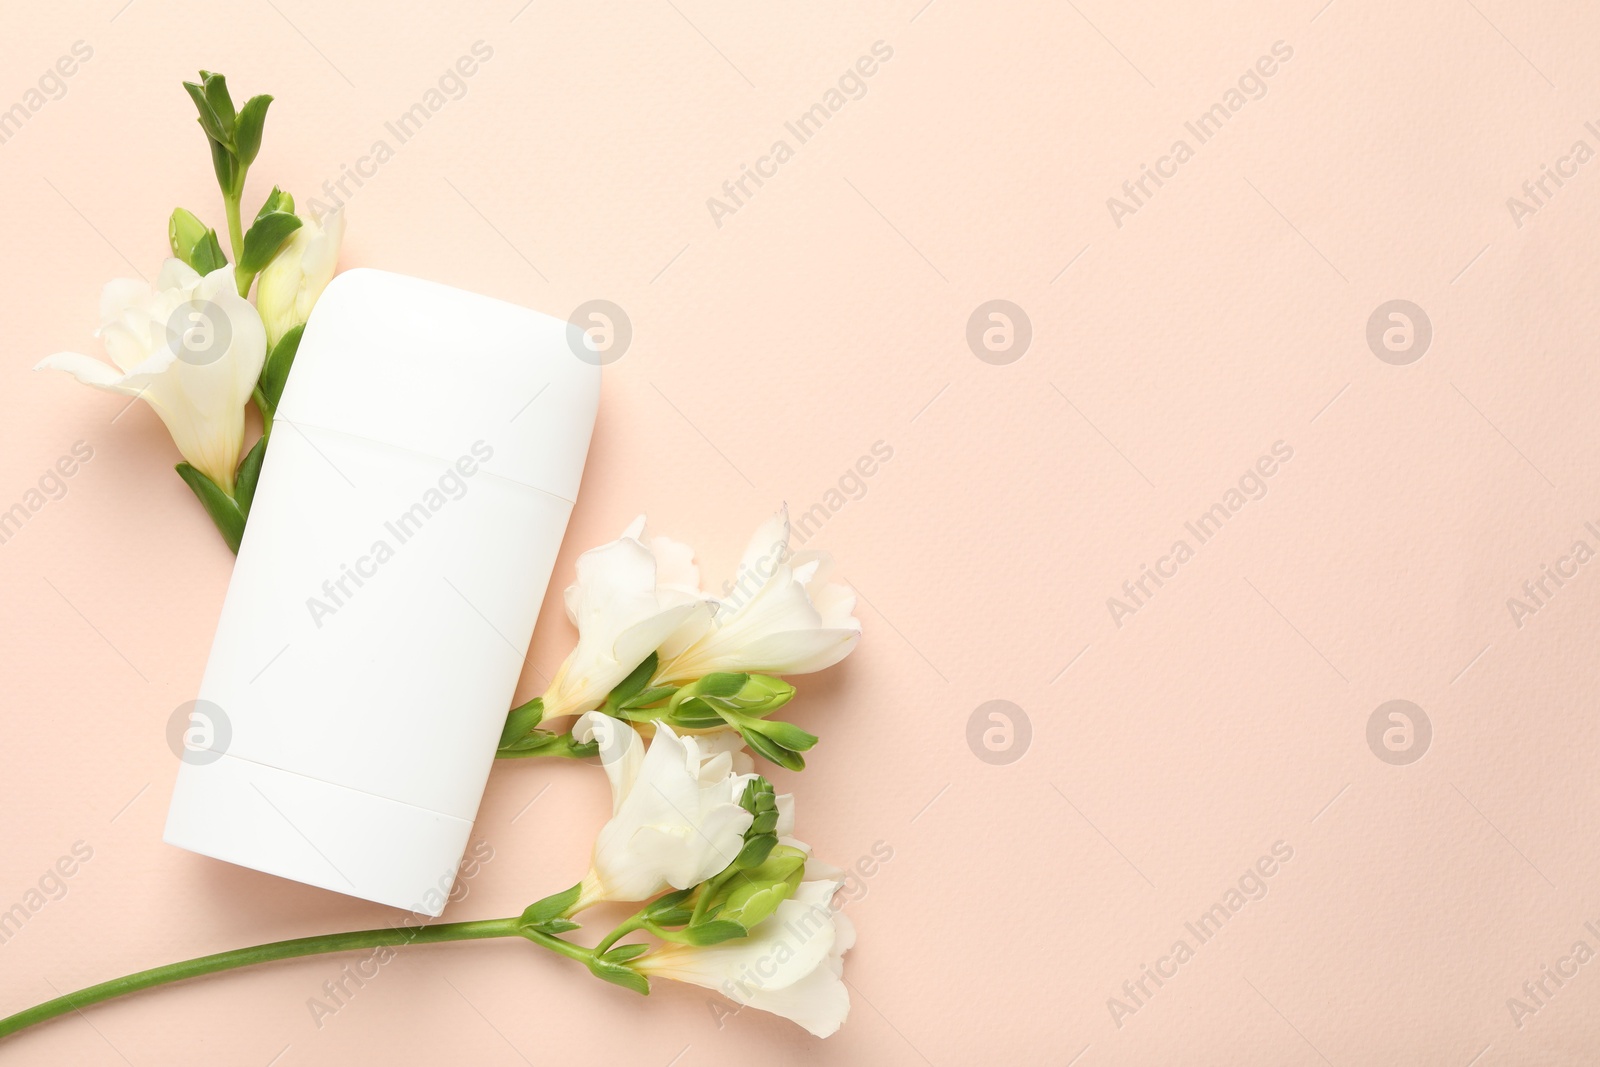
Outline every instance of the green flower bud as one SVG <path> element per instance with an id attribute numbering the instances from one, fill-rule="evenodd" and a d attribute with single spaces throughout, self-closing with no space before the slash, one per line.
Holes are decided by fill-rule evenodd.
<path id="1" fill-rule="evenodd" d="M 668 721 L 687 728 L 708 728 L 739 717 L 759 718 L 788 703 L 795 695 L 795 687 L 774 676 L 731 673 L 714 673 L 703 677 L 679 689 L 669 704 Z M 724 720 L 723 712 L 729 713 L 728 719 Z"/>
<path id="2" fill-rule="evenodd" d="M 173 255 L 183 260 L 187 252 L 210 230 L 201 220 L 192 213 L 180 207 L 173 211 L 169 224 L 169 238 Z"/>
<path id="3" fill-rule="evenodd" d="M 816 736 L 790 723 L 779 721 L 766 720 L 753 722 L 746 724 L 749 731 L 757 733 L 785 749 L 795 752 L 802 752 L 814 747 L 818 740 Z"/>
<path id="4" fill-rule="evenodd" d="M 257 220 L 246 237 L 246 255 L 250 254 L 250 234 L 261 233 L 256 245 L 262 254 L 256 303 L 267 331 L 269 345 L 275 346 L 293 327 L 305 324 L 317 299 L 334 276 L 344 230 L 344 213 L 336 210 L 319 221 L 315 218 L 300 219 L 284 210 L 272 210 Z M 280 204 L 292 206 L 292 198 L 279 191 Z"/>
<path id="5" fill-rule="evenodd" d="M 717 918 L 738 923 L 748 930 L 772 914 L 781 902 L 792 895 L 802 879 L 806 860 L 806 852 L 791 846 L 778 845 L 772 849 L 765 861 L 730 881 Z"/>
<path id="6" fill-rule="evenodd" d="M 768 675 L 753 674 L 748 676 L 747 680 L 734 699 L 747 714 L 763 715 L 788 703 L 795 696 L 796 688 L 780 678 Z"/>
<path id="7" fill-rule="evenodd" d="M 292 215 L 294 210 L 293 196 L 275 185 L 255 217 L 258 222 L 267 216 L 276 213 L 282 213 Z"/>
<path id="8" fill-rule="evenodd" d="M 231 138 L 235 129 L 236 111 L 223 74 L 201 71 L 203 95 L 210 110 L 227 138 Z"/>
<path id="9" fill-rule="evenodd" d="M 215 231 L 209 228 L 194 214 L 180 207 L 174 210 L 169 222 L 169 241 L 173 256 L 184 262 L 199 273 L 205 275 L 227 264 L 227 259 L 220 246 Z"/>

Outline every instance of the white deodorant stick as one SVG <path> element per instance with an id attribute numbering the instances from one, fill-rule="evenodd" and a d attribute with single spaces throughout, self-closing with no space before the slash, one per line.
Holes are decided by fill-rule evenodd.
<path id="1" fill-rule="evenodd" d="M 600 368 L 565 321 L 489 298 L 398 275 L 360 268 L 335 277 L 316 305 L 283 394 L 191 723 L 205 741 L 184 751 L 164 839 L 190 851 L 346 894 L 431 915 L 441 914 L 462 857 L 579 484 L 598 404 Z"/>

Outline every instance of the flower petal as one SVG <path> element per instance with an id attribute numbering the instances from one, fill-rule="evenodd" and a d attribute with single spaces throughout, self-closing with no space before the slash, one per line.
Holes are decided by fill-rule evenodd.
<path id="1" fill-rule="evenodd" d="M 125 377 L 120 371 L 104 362 L 82 354 L 69 352 L 60 352 L 47 357 L 34 366 L 35 370 L 51 369 L 60 370 L 72 375 L 80 382 L 100 389 L 125 395 L 138 395 L 139 389 L 126 384 Z"/>
<path id="2" fill-rule="evenodd" d="M 221 268 L 204 279 L 180 260 L 168 259 L 161 268 L 155 291 L 141 283 L 119 280 L 106 285 L 101 298 L 102 326 L 99 333 L 116 369 L 78 354 L 58 353 L 38 365 L 64 370 L 90 386 L 144 398 L 159 415 L 185 459 L 230 493 L 243 442 L 244 411 L 265 359 L 265 331 L 255 308 L 235 291 L 230 268 Z M 221 315 L 222 320 L 206 322 L 215 347 L 204 361 L 192 359 L 171 340 L 170 318 L 175 310 L 204 300 L 210 312 L 195 308 L 203 317 Z"/>
<path id="3" fill-rule="evenodd" d="M 840 662 L 852 652 L 861 635 L 859 629 L 843 630 L 812 629 L 775 633 L 753 640 L 736 655 L 728 657 L 727 662 L 739 665 L 718 668 L 732 670 L 763 670 L 778 674 L 803 674 L 817 672 Z"/>
<path id="4" fill-rule="evenodd" d="M 599 758 L 611 786 L 614 815 L 622 803 L 635 784 L 645 755 L 645 746 L 637 731 L 622 721 L 598 712 L 590 712 L 581 716 L 572 727 L 573 738 L 581 743 L 599 741 Z"/>
<path id="5" fill-rule="evenodd" d="M 861 625 L 853 616 L 855 593 L 848 587 L 823 581 L 829 561 L 822 553 L 802 553 L 791 557 L 788 550 L 789 527 L 786 508 L 764 521 L 747 546 L 738 576 L 730 585 L 728 596 L 716 602 L 712 623 L 696 632 L 681 629 L 662 645 L 657 681 L 682 683 L 718 671 L 762 673 L 782 675 L 815 672 L 837 663 L 855 649 Z"/>
<path id="6" fill-rule="evenodd" d="M 649 547 L 656 562 L 657 582 L 658 590 L 664 591 L 684 600 L 701 600 L 704 596 L 700 589 L 700 579 L 698 567 L 694 563 L 694 549 L 690 546 L 663 536 L 658 536 L 651 539 Z"/>
<path id="7" fill-rule="evenodd" d="M 653 739 L 630 777 L 626 764 L 632 757 L 624 748 L 616 781 L 630 778 L 625 788 L 614 787 L 614 814 L 598 834 L 591 865 L 609 900 L 643 900 L 669 888 L 687 889 L 724 869 L 737 856 L 753 816 L 736 803 L 743 783 L 734 778 L 728 752 L 705 753 L 696 739 L 678 736 L 668 725 L 659 724 Z M 580 719 L 580 728 L 587 732 L 614 721 L 600 714 Z"/>
<path id="8" fill-rule="evenodd" d="M 163 262 L 155 284 L 155 290 L 190 289 L 197 285 L 201 277 L 198 273 L 181 260 L 170 257 Z"/>
<path id="9" fill-rule="evenodd" d="M 760 988 L 750 993 L 746 1002 L 752 1007 L 789 1019 L 819 1038 L 826 1038 L 837 1032 L 847 1018 L 850 1006 L 848 989 L 843 980 L 843 961 L 837 957 L 831 957 L 820 966 L 798 981 L 779 989 Z"/>
<path id="10" fill-rule="evenodd" d="M 795 896 L 781 902 L 774 914 L 757 926 L 748 937 L 708 946 L 667 945 L 640 960 L 638 967 L 645 972 L 725 992 L 734 999 L 752 1003 L 756 992 L 770 992 L 792 986 L 826 963 L 837 935 L 830 911 L 800 897 L 799 888 Z"/>
<path id="11" fill-rule="evenodd" d="M 103 324 L 113 322 L 125 313 L 136 308 L 151 298 L 151 288 L 147 283 L 138 279 L 114 279 L 106 284 L 103 289 L 100 304 L 100 319 Z"/>
<path id="12" fill-rule="evenodd" d="M 701 750 L 709 755 L 724 752 L 730 755 L 733 774 L 745 779 L 752 774 L 754 763 L 745 748 L 744 739 L 734 729 L 719 729 L 710 732 L 693 735 Z"/>
<path id="13" fill-rule="evenodd" d="M 770 578 L 777 563 L 783 562 L 787 558 L 790 529 L 787 504 L 759 526 L 748 543 L 740 564 L 740 578 L 748 574 L 763 582 Z"/>

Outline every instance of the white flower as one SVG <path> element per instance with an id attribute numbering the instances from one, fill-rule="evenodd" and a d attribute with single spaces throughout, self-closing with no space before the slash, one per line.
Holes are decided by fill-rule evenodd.
<path id="1" fill-rule="evenodd" d="M 325 216 L 305 217 L 284 246 L 260 273 L 257 292 L 257 306 L 265 324 L 269 343 L 275 347 L 284 334 L 307 321 L 313 306 L 334 275 L 345 226 L 343 210 L 335 209 Z"/>
<path id="2" fill-rule="evenodd" d="M 684 626 L 663 646 L 656 681 L 681 683 L 718 671 L 781 675 L 811 673 L 836 664 L 852 651 L 860 636 L 861 623 L 852 616 L 856 597 L 848 587 L 823 581 L 826 558 L 813 553 L 793 555 L 788 548 L 790 529 L 786 506 L 758 529 L 746 549 L 737 577 L 709 620 Z"/>
<path id="3" fill-rule="evenodd" d="M 660 723 L 648 748 L 632 726 L 597 711 L 581 715 L 571 731 L 578 742 L 598 741 L 600 757 L 611 786 L 614 812 L 595 840 L 590 872 L 585 878 L 576 911 L 600 900 L 639 901 L 672 889 L 688 889 L 723 871 L 738 855 L 753 816 L 738 804 L 750 775 L 740 771 L 733 748 L 739 743 L 736 735 L 682 736 Z M 780 796 L 778 834 L 790 833 L 793 826 L 792 798 Z"/>
<path id="4" fill-rule="evenodd" d="M 788 1018 L 820 1038 L 836 1033 L 849 1012 L 849 993 L 843 979 L 843 954 L 854 944 L 855 932 L 849 920 L 831 906 L 832 898 L 842 883 L 835 870 L 808 860 L 805 877 L 791 898 L 780 902 L 775 913 L 757 925 L 748 937 L 702 947 L 669 943 L 640 958 L 631 966 L 644 975 L 686 982 L 723 993 L 737 1003 Z"/>
<path id="5" fill-rule="evenodd" d="M 584 712 L 598 707 L 615 687 L 670 636 L 697 615 L 709 618 L 709 608 L 697 595 L 698 578 L 688 547 L 657 537 L 649 548 L 641 541 L 645 519 L 640 515 L 617 540 L 584 553 L 577 562 L 577 581 L 565 591 L 567 613 L 580 632 L 577 645 L 558 669 L 544 695 L 544 718 Z"/>
<path id="6" fill-rule="evenodd" d="M 102 326 L 98 333 L 114 366 L 72 351 L 57 353 L 40 362 L 35 369 L 51 368 L 66 371 L 88 386 L 145 399 L 164 422 L 183 457 L 231 495 L 243 440 L 245 408 L 265 360 L 266 338 L 257 310 L 236 293 L 231 265 L 203 277 L 177 259 L 167 259 L 153 289 L 142 281 L 121 279 L 106 284 L 101 300 Z"/>

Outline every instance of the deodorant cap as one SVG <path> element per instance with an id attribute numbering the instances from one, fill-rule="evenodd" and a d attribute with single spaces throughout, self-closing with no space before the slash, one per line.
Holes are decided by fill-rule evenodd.
<path id="1" fill-rule="evenodd" d="M 278 409 L 279 417 L 297 425 L 316 426 L 442 459 L 454 459 L 463 447 L 492 430 L 494 457 L 481 465 L 485 471 L 575 502 L 599 399 L 599 365 L 582 345 L 582 333 L 567 323 L 512 305 L 422 280 L 359 267 L 337 275 L 318 302 Z"/>
<path id="2" fill-rule="evenodd" d="M 285 387 L 192 719 L 196 741 L 185 749 L 163 837 L 181 848 L 342 893 L 438 916 L 450 896 L 581 477 L 599 397 L 599 363 L 568 322 L 508 303 L 396 274 L 357 268 L 336 276 L 315 306 Z"/>

